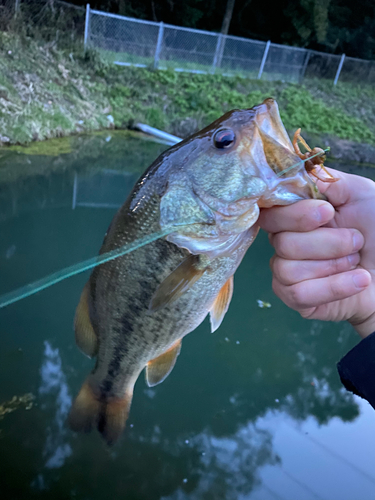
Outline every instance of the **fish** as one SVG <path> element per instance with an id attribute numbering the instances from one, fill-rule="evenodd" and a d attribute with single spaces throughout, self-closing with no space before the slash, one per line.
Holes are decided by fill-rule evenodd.
<path id="1" fill-rule="evenodd" d="M 96 363 L 73 403 L 68 419 L 72 431 L 87 432 L 97 428 L 108 445 L 113 445 L 123 433 L 133 397 L 135 383 L 144 368 L 147 385 L 152 387 L 164 381 L 171 372 L 180 353 L 183 337 L 197 328 L 209 313 L 212 333 L 218 329 L 228 309 L 233 293 L 233 277 L 247 250 L 256 238 L 259 228 L 257 222 L 261 208 L 292 204 L 299 200 L 320 197 L 316 185 L 307 173 L 303 162 L 296 153 L 281 120 L 276 100 L 269 98 L 262 103 L 249 109 L 229 111 L 210 125 L 161 154 L 139 179 L 126 201 L 114 217 L 104 238 L 100 254 L 116 249 L 148 234 L 169 228 L 169 234 L 131 253 L 96 267 L 83 289 L 75 316 L 75 336 L 78 347 L 89 357 L 96 357 Z"/>

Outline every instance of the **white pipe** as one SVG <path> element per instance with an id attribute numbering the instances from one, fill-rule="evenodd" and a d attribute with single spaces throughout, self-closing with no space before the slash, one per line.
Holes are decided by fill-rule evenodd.
<path id="1" fill-rule="evenodd" d="M 173 145 L 178 143 L 182 141 L 182 139 L 176 136 L 167 133 L 153 127 L 141 123 L 137 123 L 134 127 L 145 133 L 153 136 L 167 141 Z"/>

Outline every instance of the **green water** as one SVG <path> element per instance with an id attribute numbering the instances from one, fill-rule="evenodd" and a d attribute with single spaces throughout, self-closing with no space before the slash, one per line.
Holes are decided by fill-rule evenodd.
<path id="1" fill-rule="evenodd" d="M 174 500 L 197 499 L 304 500 L 317 499 L 332 500 L 375 499 L 374 445 L 375 413 L 369 405 L 346 392 L 340 384 L 335 364 L 358 340 L 349 325 L 304 320 L 288 309 L 273 295 L 268 261 L 272 253 L 265 234 L 260 234 L 235 275 L 235 292 L 230 308 L 220 329 L 211 335 L 207 321 L 184 339 L 181 354 L 172 373 L 164 383 L 150 390 L 141 376 L 137 383 L 127 428 L 118 445 L 108 450 L 97 433 L 77 436 L 64 424 L 71 401 L 93 364 L 75 347 L 72 326 L 75 308 L 88 273 L 73 278 L 0 311 L 0 406 L 16 396 L 32 393 L 36 399 L 30 409 L 21 404 L 13 412 L 0 416 L 0 499 L 79 499 Z M 97 253 L 107 226 L 139 175 L 165 147 L 121 134 L 106 134 L 74 139 L 70 153 L 52 157 L 11 152 L 0 153 L 0 294 Z M 259 308 L 257 300 L 269 302 L 272 308 Z"/>

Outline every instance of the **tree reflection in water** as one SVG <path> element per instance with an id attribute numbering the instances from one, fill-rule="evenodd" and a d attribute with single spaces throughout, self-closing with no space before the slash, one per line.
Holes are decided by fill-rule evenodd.
<path id="1" fill-rule="evenodd" d="M 33 392 L 40 385 L 38 406 L 27 412 L 27 421 L 21 412 L 2 421 L 1 446 L 3 461 L 0 480 L 3 498 L 30 497 L 47 498 L 124 498 L 131 500 L 240 499 L 247 498 L 264 485 L 269 498 L 292 498 L 289 490 L 272 492 L 272 486 L 264 481 L 264 471 L 283 471 L 282 451 L 288 452 L 289 443 L 280 444 L 279 422 L 286 436 L 288 425 L 303 427 L 313 422 L 316 429 L 328 428 L 333 421 L 353 422 L 359 414 L 357 402 L 342 387 L 336 371 L 336 362 L 357 341 L 349 326 L 306 321 L 280 303 L 272 293 L 268 261 L 272 253 L 265 234 L 260 234 L 236 274 L 233 300 L 222 326 L 211 336 L 206 322 L 184 340 L 181 354 L 172 373 L 164 383 L 150 391 L 141 379 L 137 382 L 130 418 L 123 438 L 114 449 L 108 451 L 97 434 L 86 436 L 71 434 L 64 422 L 71 395 L 76 393 L 91 364 L 73 346 L 72 319 L 85 277 L 73 279 L 19 304 L 16 315 L 10 310 L 1 310 L 0 333 L 4 347 L 0 352 L 0 401 L 8 399 L 7 384 L 10 379 L 13 393 Z M 29 176 L 21 181 L 0 179 L 1 266 L 6 269 L 8 289 L 56 270 L 56 264 L 68 265 L 95 253 L 115 211 L 103 208 L 71 207 L 75 171 L 85 184 L 84 171 L 91 179 L 105 168 L 124 168 L 133 162 L 129 152 L 122 166 L 118 162 L 124 151 L 113 138 L 109 143 L 116 153 L 111 160 L 109 145 L 106 150 L 87 148 L 94 157 L 86 161 L 83 147 L 64 169 L 64 156 L 53 159 L 55 171 L 39 179 Z M 6 358 L 7 346 L 12 346 L 15 338 L 18 347 L 28 347 L 29 355 L 11 365 Z M 135 172 L 142 162 L 149 162 L 133 142 Z M 112 186 L 101 181 L 105 193 L 100 193 L 100 200 L 111 199 Z M 272 303 L 271 309 L 259 309 L 257 299 Z M 5 258 L 12 244 L 17 250 L 12 258 Z M 340 440 L 345 441 L 345 430 L 340 430 Z M 310 451 L 305 438 L 300 445 Z M 315 497 L 305 489 L 306 499 Z M 156 154 L 149 145 L 149 157 Z M 304 482 L 297 474 L 294 481 Z"/>

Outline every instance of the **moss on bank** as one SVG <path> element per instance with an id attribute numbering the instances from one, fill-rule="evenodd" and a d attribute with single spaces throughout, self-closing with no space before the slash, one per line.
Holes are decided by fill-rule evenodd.
<path id="1" fill-rule="evenodd" d="M 275 97 L 279 104 L 282 117 L 287 129 L 292 130 L 299 127 L 311 134 L 329 134 L 344 139 L 375 145 L 375 90 L 342 84 L 333 87 L 331 82 L 312 81 L 302 85 L 224 77 L 217 75 L 201 75 L 115 66 L 104 61 L 96 53 L 66 53 L 50 45 L 39 46 L 35 41 L 0 33 L 0 141 L 4 144 L 26 144 L 33 141 L 106 128 L 128 128 L 132 123 L 140 121 L 183 137 L 203 127 L 229 109 L 253 106 L 269 96 Z"/>

